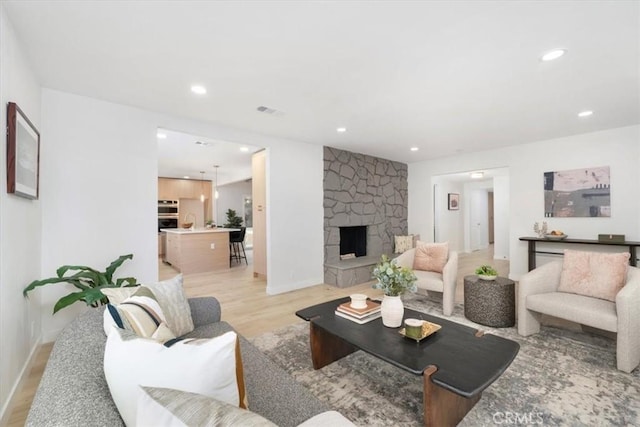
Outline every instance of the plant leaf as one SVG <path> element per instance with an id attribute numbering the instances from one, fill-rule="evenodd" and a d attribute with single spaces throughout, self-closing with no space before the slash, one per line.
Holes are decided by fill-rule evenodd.
<path id="1" fill-rule="evenodd" d="M 63 277 L 66 272 L 70 270 L 75 271 L 91 271 L 96 273 L 100 273 L 98 271 L 94 269 L 87 266 L 64 265 L 64 266 L 59 267 L 56 272 L 58 277 Z"/>
<path id="2" fill-rule="evenodd" d="M 137 279 L 133 277 L 129 277 L 125 278 L 120 278 L 116 280 L 116 282 L 115 286 L 118 287 L 133 287 L 138 286 Z M 123 283 L 127 283 L 127 284 L 123 286 Z"/>
<path id="3" fill-rule="evenodd" d="M 110 264 L 105 271 L 105 275 L 107 282 L 108 283 L 112 283 L 112 279 L 113 275 L 118 268 L 128 259 L 132 259 L 133 258 L 133 254 L 129 254 L 125 255 L 122 255 L 117 259 Z"/>
<path id="4" fill-rule="evenodd" d="M 54 306 L 53 310 L 53 314 L 62 309 L 78 301 L 84 300 L 85 295 L 85 291 L 81 292 L 77 292 L 69 294 L 59 299 Z"/>
<path id="5" fill-rule="evenodd" d="M 51 278 L 40 280 L 35 280 L 28 285 L 23 291 L 23 295 L 26 296 L 28 292 L 36 288 L 37 287 L 53 283 L 61 283 L 68 282 L 68 278 L 64 278 L 54 277 L 55 278 Z"/>
<path id="6" fill-rule="evenodd" d="M 93 288 L 85 292 L 85 300 L 88 305 L 92 305 L 103 302 L 101 301 L 105 299 L 105 302 L 109 302 L 106 296 L 101 292 L 100 288 Z"/>

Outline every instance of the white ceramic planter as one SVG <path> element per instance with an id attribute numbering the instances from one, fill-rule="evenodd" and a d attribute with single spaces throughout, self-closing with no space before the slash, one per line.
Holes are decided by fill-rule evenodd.
<path id="1" fill-rule="evenodd" d="M 389 327 L 396 328 L 401 326 L 404 314 L 404 306 L 400 296 L 390 296 L 384 295 L 381 306 L 381 310 L 383 325 Z"/>

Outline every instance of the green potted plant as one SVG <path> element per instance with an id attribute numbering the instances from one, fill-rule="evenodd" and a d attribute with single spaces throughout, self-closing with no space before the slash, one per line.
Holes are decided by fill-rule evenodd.
<path id="1" fill-rule="evenodd" d="M 232 209 L 228 209 L 226 213 L 227 218 L 227 222 L 224 225 L 225 228 L 239 228 L 242 226 L 243 220 L 241 217 L 237 216 L 236 211 Z"/>
<path id="2" fill-rule="evenodd" d="M 492 266 L 488 265 L 482 265 L 475 270 L 475 273 L 481 280 L 485 280 L 489 281 L 497 279 L 498 273 Z"/>
<path id="3" fill-rule="evenodd" d="M 50 284 L 59 283 L 69 283 L 76 287 L 79 291 L 71 293 L 59 299 L 54 306 L 53 311 L 54 314 L 58 311 L 72 304 L 77 301 L 83 301 L 89 306 L 95 307 L 109 303 L 108 299 L 100 290 L 106 288 L 129 287 L 138 286 L 136 279 L 132 277 L 120 278 L 113 280 L 113 276 L 116 270 L 127 260 L 133 258 L 133 254 L 130 254 L 121 256 L 110 264 L 104 272 L 86 266 L 64 265 L 57 269 L 55 277 L 33 281 L 22 291 L 25 298 L 29 292 L 38 287 Z M 64 275 L 69 272 L 76 272 L 69 275 Z"/>
<path id="4" fill-rule="evenodd" d="M 382 255 L 381 260 L 376 266 L 373 271 L 373 277 L 378 280 L 372 287 L 376 289 L 381 289 L 385 295 L 382 302 L 381 308 L 383 324 L 388 327 L 398 327 L 401 325 L 404 313 L 404 307 L 400 296 L 407 291 L 415 292 L 417 289 L 415 282 L 417 278 L 411 269 L 398 266 L 395 260 L 390 260 L 386 255 Z"/>

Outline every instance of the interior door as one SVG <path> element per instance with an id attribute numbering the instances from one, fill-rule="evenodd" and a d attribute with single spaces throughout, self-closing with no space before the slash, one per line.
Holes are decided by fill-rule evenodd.
<path id="1" fill-rule="evenodd" d="M 488 194 L 488 240 L 489 244 L 494 244 L 494 194 L 491 190 Z"/>
<path id="2" fill-rule="evenodd" d="M 487 190 L 474 190 L 471 192 L 470 221 L 470 245 L 472 251 L 482 249 L 488 246 L 488 241 L 486 233 L 488 220 L 488 210 L 487 205 L 488 203 Z"/>

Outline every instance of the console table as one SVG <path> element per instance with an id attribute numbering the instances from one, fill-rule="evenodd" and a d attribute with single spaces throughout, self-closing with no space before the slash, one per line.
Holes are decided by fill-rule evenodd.
<path id="1" fill-rule="evenodd" d="M 572 239 L 568 238 L 559 240 L 533 237 L 520 237 L 519 240 L 528 242 L 528 270 L 530 271 L 536 268 L 536 254 L 543 254 L 562 255 L 560 252 L 536 251 L 536 243 L 540 242 L 556 244 L 560 243 L 569 244 L 605 245 L 608 246 L 622 246 L 627 247 L 630 254 L 629 264 L 633 266 L 637 266 L 637 261 L 636 248 L 640 246 L 640 242 L 632 241 L 628 241 L 614 242 L 585 239 Z"/>

